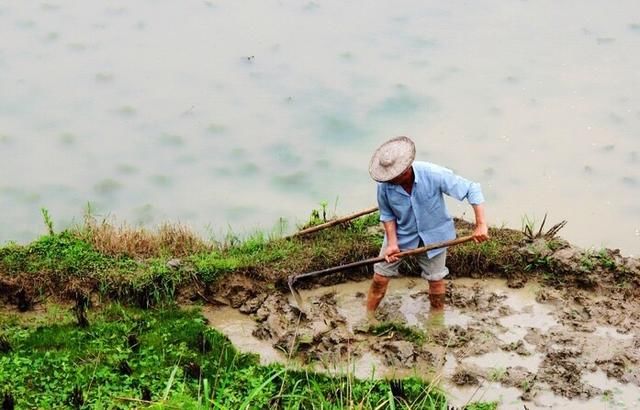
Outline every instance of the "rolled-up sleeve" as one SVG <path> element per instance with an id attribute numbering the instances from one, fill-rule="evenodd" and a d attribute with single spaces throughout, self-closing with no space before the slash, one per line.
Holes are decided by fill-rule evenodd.
<path id="1" fill-rule="evenodd" d="M 397 219 L 391 208 L 388 202 L 386 191 L 382 183 L 378 183 L 377 188 L 377 199 L 380 216 L 380 221 L 383 222 L 391 221 Z"/>
<path id="2" fill-rule="evenodd" d="M 442 167 L 441 178 L 441 186 L 442 192 L 461 201 L 465 199 L 471 204 L 474 205 L 480 204 L 484 202 L 484 196 L 483 196 L 480 184 L 475 182 L 470 181 L 454 173 L 450 170 Z"/>
<path id="3" fill-rule="evenodd" d="M 469 203 L 473 205 L 481 204 L 485 201 L 484 198 L 481 188 L 480 184 L 476 182 L 471 182 L 471 183 L 467 197 Z"/>

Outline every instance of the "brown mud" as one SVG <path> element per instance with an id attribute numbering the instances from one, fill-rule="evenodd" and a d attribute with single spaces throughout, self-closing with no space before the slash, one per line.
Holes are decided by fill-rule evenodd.
<path id="1" fill-rule="evenodd" d="M 475 400 L 498 400 L 501 408 L 640 408 L 640 302 L 638 298 L 639 261 L 622 257 L 617 251 L 605 250 L 597 252 L 576 248 L 559 239 L 539 237 L 513 247 L 510 255 L 502 255 L 502 266 L 489 266 L 490 262 L 464 254 L 451 253 L 450 268 L 466 262 L 481 269 L 461 275 L 452 269 L 446 296 L 445 312 L 431 312 L 424 282 L 407 268 L 407 277 L 392 280 L 392 285 L 377 313 L 380 326 L 371 326 L 365 321 L 364 306 L 369 281 L 335 284 L 326 279 L 310 285 L 316 289 L 303 291 L 307 314 L 300 313 L 288 292 L 273 289 L 264 293 L 251 287 L 250 297 L 228 303 L 244 314 L 245 323 L 252 322 L 250 332 L 230 333 L 219 308 L 207 308 L 208 318 L 243 349 L 244 340 L 251 339 L 257 353 L 271 349 L 270 358 L 326 371 L 353 372 L 359 377 L 400 377 L 412 375 L 436 382 L 450 394 L 452 404 L 461 406 Z M 504 262 L 521 260 L 506 269 Z M 233 295 L 242 294 L 242 289 L 234 288 Z"/>
<path id="2" fill-rule="evenodd" d="M 411 288 L 418 279 L 398 278 L 379 309 L 377 317 L 383 324 L 378 327 L 368 326 L 364 320 L 363 290 L 368 286 L 368 282 L 350 283 L 303 292 L 308 308 L 307 315 L 302 315 L 294 308 L 289 295 L 275 293 L 266 297 L 259 308 L 229 319 L 229 311 L 207 307 L 206 313 L 213 325 L 227 334 L 241 348 L 268 355 L 269 360 L 308 365 L 317 370 L 355 372 L 357 377 L 398 377 L 416 375 L 427 380 L 437 380 L 451 396 L 452 403 L 463 405 L 476 393 L 474 400 L 500 399 L 502 408 L 546 408 L 571 405 L 587 408 L 602 408 L 602 400 L 618 401 L 621 408 L 635 408 L 640 398 L 640 322 L 638 302 L 604 298 L 597 293 L 550 289 L 533 282 L 518 290 L 508 288 L 505 280 L 493 279 L 482 280 L 458 279 L 451 281 L 447 295 L 448 305 L 444 312 L 430 312 L 427 297 L 420 285 Z M 247 325 L 252 327 L 243 332 L 228 327 Z M 611 308 L 625 314 L 625 318 L 613 317 Z M 608 387 L 607 382 L 615 382 L 615 387 Z M 589 314 L 580 313 L 588 306 Z"/>

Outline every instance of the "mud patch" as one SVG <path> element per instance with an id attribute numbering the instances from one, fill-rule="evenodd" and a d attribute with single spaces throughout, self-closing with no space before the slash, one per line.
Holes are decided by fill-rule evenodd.
<path id="1" fill-rule="evenodd" d="M 279 353 L 281 361 L 313 365 L 320 369 L 344 368 L 359 377 L 396 377 L 419 374 L 428 380 L 439 380 L 445 390 L 451 393 L 451 404 L 462 406 L 474 395 L 482 395 L 482 400 L 498 400 L 509 408 L 572 408 L 601 408 L 602 400 L 636 404 L 640 396 L 640 339 L 634 335 L 638 334 L 638 302 L 608 297 L 596 292 L 572 289 L 553 289 L 530 282 L 522 288 L 513 289 L 503 280 L 483 280 L 455 279 L 447 291 L 448 305 L 444 312 L 430 312 L 424 283 L 411 279 L 394 279 L 378 313 L 378 319 L 388 324 L 384 331 L 375 332 L 363 324 L 365 310 L 364 305 L 368 282 L 352 283 L 302 292 L 308 308 L 305 316 L 292 306 L 288 294 L 255 294 L 238 308 L 251 313 L 243 317 L 255 326 L 253 336 Z M 604 375 L 599 379 L 593 378 L 595 374 Z M 629 409 L 636 406 L 624 404 Z"/>

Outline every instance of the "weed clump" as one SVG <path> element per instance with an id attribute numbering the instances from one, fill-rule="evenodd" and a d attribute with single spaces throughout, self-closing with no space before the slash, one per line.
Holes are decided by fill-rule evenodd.
<path id="1" fill-rule="evenodd" d="M 525 239 L 525 235 L 519 231 L 503 228 L 496 228 L 490 227 L 489 232 L 491 240 L 479 243 L 470 242 L 448 249 L 448 255 L 447 264 L 453 277 L 462 276 L 478 277 L 485 272 L 491 272 L 508 275 L 512 272 L 523 269 L 523 259 L 518 249 Z M 456 218 L 456 227 L 459 236 L 471 235 L 474 226 L 470 223 Z"/>
<path id="2" fill-rule="evenodd" d="M 141 389 L 141 399 L 144 401 L 150 402 L 152 399 L 152 393 L 148 386 L 142 386 Z"/>
<path id="3" fill-rule="evenodd" d="M 81 388 L 77 385 L 75 385 L 69 397 L 69 402 L 71 406 L 75 409 L 79 409 L 82 407 L 85 402 L 83 392 Z"/>
<path id="4" fill-rule="evenodd" d="M 73 310 L 79 327 L 84 328 L 89 327 L 89 321 L 87 317 L 87 309 L 89 306 L 89 298 L 84 293 L 80 292 L 76 292 L 76 303 Z"/>
<path id="5" fill-rule="evenodd" d="M 110 264 L 110 259 L 95 249 L 88 243 L 76 237 L 69 230 L 58 234 L 44 236 L 27 247 L 25 270 L 32 273 L 51 273 L 58 277 L 79 276 L 105 268 Z"/>
<path id="6" fill-rule="evenodd" d="M 5 335 L 0 335 L 0 353 L 9 353 L 12 349 L 10 342 L 8 340 Z"/>
<path id="7" fill-rule="evenodd" d="M 15 406 L 15 401 L 13 396 L 11 392 L 5 392 L 3 396 L 2 409 L 5 410 L 14 410 Z"/>
<path id="8" fill-rule="evenodd" d="M 118 367 L 118 371 L 123 375 L 130 376 L 133 372 L 128 362 L 124 359 L 119 362 Z"/>
<path id="9" fill-rule="evenodd" d="M 426 340 L 426 334 L 415 327 L 408 326 L 398 322 L 384 322 L 368 328 L 370 333 L 378 336 L 387 335 L 397 335 L 404 340 L 411 342 L 417 345 L 422 345 Z"/>
<path id="10" fill-rule="evenodd" d="M 86 215 L 83 226 L 75 228 L 73 232 L 78 238 L 92 245 L 92 247 L 102 254 L 116 257 L 121 256 L 141 259 L 166 255 L 170 255 L 174 257 L 182 257 L 209 250 L 211 246 L 202 241 L 189 227 L 179 224 L 162 224 L 155 232 L 142 228 L 135 228 L 124 224 L 117 226 L 107 220 L 98 221 L 94 216 Z"/>

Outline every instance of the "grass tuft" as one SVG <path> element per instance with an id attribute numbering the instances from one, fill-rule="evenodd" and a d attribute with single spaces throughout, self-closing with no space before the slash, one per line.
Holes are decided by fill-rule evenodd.
<path id="1" fill-rule="evenodd" d="M 80 275 L 104 268 L 109 265 L 108 257 L 98 252 L 89 244 L 77 238 L 67 231 L 56 234 L 44 236 L 27 246 L 11 245 L 0 250 L 0 267 L 10 272 L 17 272 L 24 271 L 32 273 L 39 273 L 44 272 L 55 273 L 60 276 Z"/>
<path id="2" fill-rule="evenodd" d="M 384 322 L 370 327 L 369 332 L 377 336 L 393 334 L 399 335 L 402 339 L 413 343 L 417 345 L 421 345 L 425 343 L 427 335 L 416 327 L 410 326 L 397 322 Z"/>
<path id="3" fill-rule="evenodd" d="M 100 221 L 91 216 L 86 216 L 83 226 L 74 228 L 75 235 L 93 246 L 97 251 L 110 256 L 126 256 L 132 258 L 145 258 L 164 255 L 175 257 L 182 257 L 207 250 L 212 247 L 207 244 L 185 225 L 177 224 L 162 224 L 155 232 L 144 228 L 137 228 L 124 224 L 117 226 L 105 219 Z"/>

